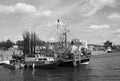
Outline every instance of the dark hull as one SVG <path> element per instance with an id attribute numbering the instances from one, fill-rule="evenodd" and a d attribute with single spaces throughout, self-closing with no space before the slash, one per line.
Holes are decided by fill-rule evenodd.
<path id="1" fill-rule="evenodd" d="M 73 61 L 63 62 L 62 60 L 59 65 L 60 66 L 67 66 L 65 67 L 73 66 Z"/>
<path id="2" fill-rule="evenodd" d="M 4 64 L 4 67 L 11 69 L 17 69 L 16 66 L 8 64 Z"/>
<path id="3" fill-rule="evenodd" d="M 85 59 L 81 60 L 81 63 L 89 62 L 91 60 L 89 59 Z"/>
<path id="4" fill-rule="evenodd" d="M 34 68 L 56 68 L 58 66 L 59 62 L 57 61 L 46 62 L 34 61 L 27 61 L 26 63 L 25 61 L 25 66 L 31 68 L 33 68 L 33 64 L 34 64 Z"/>
<path id="5" fill-rule="evenodd" d="M 0 63 L 0 65 L 4 65 L 4 63 Z"/>
<path id="6" fill-rule="evenodd" d="M 73 61 L 66 61 L 68 62 L 61 61 L 59 65 L 59 66 L 63 66 L 70 67 L 70 66 L 75 67 L 73 65 Z M 85 58 L 87 59 L 83 59 L 79 62 L 80 61 L 76 61 L 77 65 L 79 65 L 90 61 L 90 58 Z"/>

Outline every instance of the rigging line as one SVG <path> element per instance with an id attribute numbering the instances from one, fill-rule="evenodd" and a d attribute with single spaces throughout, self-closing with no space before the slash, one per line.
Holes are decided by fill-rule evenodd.
<path id="1" fill-rule="evenodd" d="M 70 41 L 72 38 L 72 37 L 69 33 L 68 38 Z"/>
<path id="2" fill-rule="evenodd" d="M 45 40 L 49 37 L 54 33 L 55 30 L 56 31 L 57 28 L 53 29 L 53 30 L 47 37 Z"/>
<path id="3" fill-rule="evenodd" d="M 73 35 L 70 33 L 71 37 L 76 38 L 77 38 L 77 37 Z"/>
<path id="4" fill-rule="evenodd" d="M 68 35 L 68 40 L 71 39 L 72 39 L 72 34 L 71 36 L 70 31 L 71 30 L 67 29 Z"/>
<path id="5" fill-rule="evenodd" d="M 72 34 L 70 30 L 69 31 L 69 32 L 71 36 L 71 37 L 76 38 L 78 38 Z"/>
<path id="6" fill-rule="evenodd" d="M 72 38 L 70 34 L 69 35 L 69 30 L 67 30 L 68 34 L 67 36 L 68 40 Z"/>

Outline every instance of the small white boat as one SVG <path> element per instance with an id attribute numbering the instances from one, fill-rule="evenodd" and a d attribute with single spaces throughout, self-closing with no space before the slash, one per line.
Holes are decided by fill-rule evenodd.
<path id="1" fill-rule="evenodd" d="M 24 66 L 24 64 L 20 63 L 13 59 L 9 60 L 5 62 L 4 63 L 4 67 L 12 69 L 17 69 L 25 67 Z"/>
<path id="2" fill-rule="evenodd" d="M 9 60 L 3 60 L 5 61 L 0 61 L 0 65 L 2 65 L 6 63 L 9 63 Z"/>
<path id="3" fill-rule="evenodd" d="M 39 55 L 33 54 L 29 54 L 25 56 L 25 65 L 28 67 L 34 67 L 32 68 L 36 67 L 47 68 L 53 68 L 57 67 L 57 66 L 59 62 L 52 57 L 41 56 Z"/>

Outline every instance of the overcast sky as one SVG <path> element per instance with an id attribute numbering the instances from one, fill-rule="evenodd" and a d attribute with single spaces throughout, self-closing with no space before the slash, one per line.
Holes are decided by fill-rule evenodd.
<path id="1" fill-rule="evenodd" d="M 99 44 L 104 44 L 102 43 L 106 41 L 104 40 L 109 40 L 113 42 L 115 44 L 120 44 L 120 0 L 0 0 L 0 40 L 5 40 L 10 39 L 14 41 L 21 39 L 22 39 L 22 32 L 25 30 L 35 31 L 38 34 L 39 38 L 45 40 L 47 37 L 47 40 L 54 39 L 54 37 L 55 35 L 48 37 L 49 34 L 56 28 L 56 24 L 55 22 L 58 18 L 62 21 L 64 22 L 64 19 L 67 19 L 69 23 L 68 27 L 73 35 L 73 36 L 82 40 L 86 40 L 90 43 Z"/>

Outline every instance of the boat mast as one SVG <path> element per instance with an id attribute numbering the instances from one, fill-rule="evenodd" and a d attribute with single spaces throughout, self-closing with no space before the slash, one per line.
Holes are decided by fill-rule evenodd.
<path id="1" fill-rule="evenodd" d="M 67 49 L 67 32 L 68 22 L 66 18 L 65 21 L 65 26 L 64 30 L 65 40 L 65 46 Z"/>
<path id="2" fill-rule="evenodd" d="M 67 49 L 67 32 L 68 22 L 66 18 L 65 20 L 65 25 L 62 27 L 60 27 L 60 20 L 58 18 L 57 23 L 57 34 L 58 40 L 60 44 L 61 45 L 66 47 Z"/>
<path id="3" fill-rule="evenodd" d="M 33 38 L 33 42 L 34 40 L 33 45 L 33 52 L 35 55 L 35 51 L 36 43 L 36 35 L 34 31 Z"/>
<path id="4" fill-rule="evenodd" d="M 66 18 L 65 20 L 65 24 L 62 28 L 60 25 L 60 20 L 58 18 L 57 23 L 57 38 L 59 42 L 60 46 L 67 48 L 67 32 L 68 22 Z"/>
<path id="5" fill-rule="evenodd" d="M 60 31 L 59 30 L 60 22 L 58 18 L 57 23 L 57 39 L 59 43 L 60 41 L 60 37 L 59 35 Z"/>

